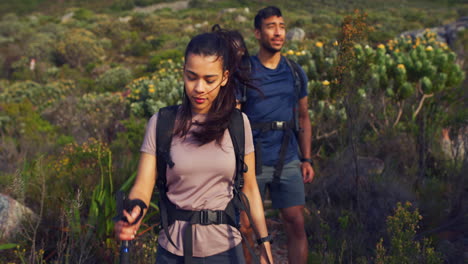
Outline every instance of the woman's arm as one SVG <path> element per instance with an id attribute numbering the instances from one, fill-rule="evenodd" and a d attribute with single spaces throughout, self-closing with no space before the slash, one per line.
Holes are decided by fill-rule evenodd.
<path id="1" fill-rule="evenodd" d="M 157 176 L 156 169 L 156 156 L 142 152 L 140 158 L 137 176 L 129 195 L 129 199 L 140 199 L 147 205 L 149 205 L 153 191 Z M 114 231 L 118 239 L 123 240 L 131 240 L 135 238 L 135 235 L 140 226 L 143 216 L 139 222 L 133 225 L 132 224 L 139 215 L 141 210 L 140 206 L 135 206 L 131 213 L 124 210 L 124 216 L 126 216 L 129 223 L 122 221 L 115 222 Z M 143 215 L 148 211 L 144 210 Z"/>
<path id="2" fill-rule="evenodd" d="M 244 175 L 244 185 L 242 191 L 247 196 L 250 206 L 250 212 L 252 219 L 253 223 L 257 229 L 258 232 L 257 237 L 258 238 L 266 237 L 268 234 L 261 197 L 257 183 L 256 179 L 255 170 L 255 158 L 254 151 L 244 156 L 244 161 L 248 167 L 248 171 Z M 270 242 L 264 242 L 262 248 L 263 248 L 261 258 L 262 263 L 273 263 L 271 251 Z"/>

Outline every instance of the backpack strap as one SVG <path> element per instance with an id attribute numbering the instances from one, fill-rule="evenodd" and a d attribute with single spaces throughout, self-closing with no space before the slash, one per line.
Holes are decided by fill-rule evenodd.
<path id="1" fill-rule="evenodd" d="M 299 99 L 301 89 L 304 85 L 303 84 L 305 81 L 303 76 L 301 70 L 300 66 L 296 62 L 285 57 L 285 60 L 291 70 L 292 74 L 293 74 L 295 93 L 297 101 L 295 108 L 293 110 L 293 115 L 294 120 L 293 121 L 294 129 L 293 129 L 296 134 L 297 137 L 300 130 L 299 119 Z"/>
<path id="2" fill-rule="evenodd" d="M 228 128 L 230 134 L 234 149 L 236 160 L 236 174 L 235 179 L 234 186 L 237 190 L 241 190 L 244 184 L 243 173 L 247 172 L 248 169 L 244 161 L 245 149 L 245 137 L 244 122 L 243 118 L 242 113 L 239 109 L 234 109 L 231 115 L 231 118 L 229 123 Z"/>
<path id="3" fill-rule="evenodd" d="M 166 169 L 168 165 L 171 169 L 174 165 L 170 155 L 170 150 L 175 120 L 179 106 L 176 105 L 163 108 L 159 110 L 158 119 L 156 129 L 156 143 L 157 149 L 156 153 L 157 161 L 157 182 L 156 182 L 159 193 L 159 203 L 161 219 L 161 225 L 169 241 L 174 247 L 178 248 L 172 240 L 168 230 L 168 223 L 169 219 L 168 214 L 168 207 L 167 188 Z"/>
<path id="4" fill-rule="evenodd" d="M 247 100 L 247 85 L 243 83 L 240 83 L 240 95 L 239 102 L 243 108 L 245 103 Z M 252 72 L 252 65 L 249 57 L 242 57 L 242 59 L 241 63 L 242 63 L 241 67 L 245 67 L 243 68 L 250 73 Z"/>

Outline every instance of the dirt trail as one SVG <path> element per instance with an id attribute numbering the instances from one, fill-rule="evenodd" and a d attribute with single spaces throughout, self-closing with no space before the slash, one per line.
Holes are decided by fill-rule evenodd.
<path id="1" fill-rule="evenodd" d="M 272 246 L 272 252 L 275 264 L 286 264 L 288 263 L 287 256 L 287 251 L 286 236 L 284 232 L 282 222 L 281 224 L 280 220 L 276 219 L 267 218 L 267 224 L 269 233 L 272 234 L 274 240 Z"/>
<path id="2" fill-rule="evenodd" d="M 182 10 L 188 8 L 189 2 L 190 1 L 174 1 L 176 2 L 168 3 L 161 3 L 148 6 L 144 7 L 136 7 L 132 10 L 135 12 L 144 13 L 150 13 L 160 9 L 167 8 L 169 8 L 175 11 Z"/>

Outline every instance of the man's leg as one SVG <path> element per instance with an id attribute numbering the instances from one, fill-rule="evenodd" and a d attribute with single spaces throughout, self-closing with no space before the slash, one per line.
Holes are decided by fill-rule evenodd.
<path id="1" fill-rule="evenodd" d="M 273 207 L 279 209 L 287 238 L 288 258 L 290 264 L 302 264 L 307 262 L 308 246 L 307 236 L 305 232 L 304 223 L 304 211 L 305 197 L 304 184 L 302 178 L 302 173 L 300 169 L 300 162 L 296 160 L 289 163 L 285 164 L 281 175 L 280 185 L 276 188 L 272 188 L 272 193 L 271 194 Z"/>
<path id="2" fill-rule="evenodd" d="M 304 205 L 300 205 L 281 209 L 280 210 L 287 237 L 288 259 L 289 263 L 307 263 L 308 253 L 308 244 L 307 237 L 304 226 Z"/>

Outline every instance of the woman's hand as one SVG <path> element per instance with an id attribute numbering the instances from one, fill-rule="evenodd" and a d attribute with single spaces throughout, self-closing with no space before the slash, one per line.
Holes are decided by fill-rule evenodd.
<path id="1" fill-rule="evenodd" d="M 140 214 L 141 210 L 140 206 L 135 206 L 130 214 L 125 210 L 123 212 L 124 216 L 127 218 L 128 222 L 121 220 L 115 223 L 114 227 L 114 231 L 117 239 L 122 240 L 133 240 L 135 237 L 139 228 L 142 219 L 139 220 L 138 223 L 133 224 Z"/>
<path id="2" fill-rule="evenodd" d="M 270 242 L 265 242 L 260 246 L 262 247 L 261 252 L 260 263 L 263 264 L 274 264 L 272 255 L 271 246 Z"/>

